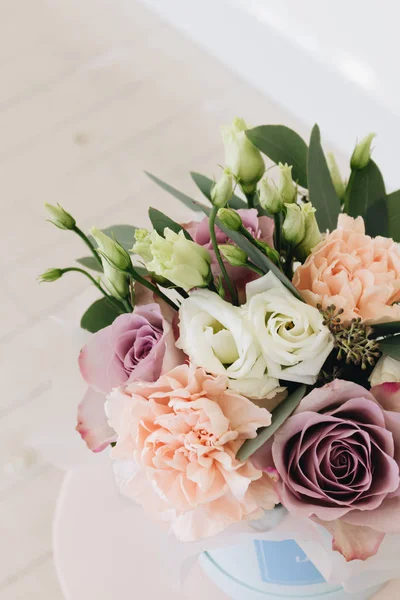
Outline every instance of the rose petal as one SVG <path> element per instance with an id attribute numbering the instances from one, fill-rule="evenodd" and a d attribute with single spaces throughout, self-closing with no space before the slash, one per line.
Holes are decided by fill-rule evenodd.
<path id="1" fill-rule="evenodd" d="M 333 550 L 337 550 L 343 555 L 347 562 L 354 560 L 365 560 L 376 554 L 383 539 L 385 534 L 366 526 L 357 526 L 346 523 L 340 519 L 332 521 L 325 521 L 315 518 L 313 520 L 325 528 L 333 537 L 332 546 Z"/>
<path id="2" fill-rule="evenodd" d="M 400 383 L 388 382 L 375 386 L 371 389 L 371 392 L 380 405 L 386 410 L 400 413 Z"/>
<path id="3" fill-rule="evenodd" d="M 76 428 L 77 431 L 85 442 L 90 450 L 94 452 L 99 452 L 105 449 L 110 443 L 116 439 L 115 432 L 108 424 L 104 408 L 105 400 L 104 394 L 98 392 L 89 387 L 78 407 L 78 422 Z"/>

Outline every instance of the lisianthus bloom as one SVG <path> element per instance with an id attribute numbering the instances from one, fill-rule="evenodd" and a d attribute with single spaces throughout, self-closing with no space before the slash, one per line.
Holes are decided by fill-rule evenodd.
<path id="1" fill-rule="evenodd" d="M 379 236 L 374 238 L 365 234 L 364 220 L 360 217 L 354 219 L 342 213 L 338 220 L 338 228 L 332 232 L 319 244 L 314 248 L 303 265 L 297 268 L 293 281 L 294 284 L 308 303 L 314 306 L 321 304 L 324 309 L 331 304 L 344 311 L 341 319 L 346 322 L 359 317 L 372 323 L 380 321 L 400 320 L 400 305 L 394 304 L 400 300 L 400 250 L 393 240 Z"/>
<path id="2" fill-rule="evenodd" d="M 229 384 L 231 388 L 252 399 L 271 398 L 281 391 L 278 380 L 266 373 L 266 363 L 256 338 L 245 319 L 245 312 L 241 307 L 237 307 L 225 301 L 217 294 L 208 290 L 195 290 L 188 298 L 183 301 L 179 311 L 180 323 L 180 335 L 177 345 L 187 354 L 194 365 L 202 367 L 208 372 L 217 375 L 224 375 L 229 378 Z"/>
<path id="3" fill-rule="evenodd" d="M 237 521 L 260 518 L 264 509 L 273 509 L 277 500 L 270 477 L 248 462 L 239 462 L 236 458 L 237 451 L 246 439 L 255 437 L 257 429 L 271 424 L 271 415 L 266 409 L 257 407 L 250 401 L 227 388 L 227 378 L 207 375 L 204 370 L 183 364 L 153 383 L 135 382 L 113 390 L 108 398 L 106 409 L 111 427 L 117 432 L 117 442 L 111 453 L 119 486 L 122 493 L 140 504 L 154 517 L 169 522 L 174 533 L 181 540 L 190 541 L 216 534 Z"/>
<path id="4" fill-rule="evenodd" d="M 323 364 L 333 349 L 333 339 L 329 330 L 323 323 L 323 317 L 317 309 L 296 298 L 280 281 L 273 273 L 268 274 L 248 284 L 246 288 L 247 303 L 244 308 L 265 360 L 268 374 L 274 378 L 310 384 L 315 383 Z"/>
<path id="5" fill-rule="evenodd" d="M 376 386 L 386 382 L 400 382 L 400 361 L 396 360 L 391 357 L 387 356 L 381 356 L 381 357 L 375 366 L 369 380 L 372 386 Z"/>
<path id="6" fill-rule="evenodd" d="M 169 280 L 177 286 L 187 290 L 197 287 L 204 287 L 211 281 L 211 272 L 210 268 L 211 258 L 209 252 L 200 245 L 186 238 L 183 231 L 177 233 L 166 227 L 162 238 L 156 231 L 137 230 L 135 234 L 136 240 L 133 251 L 141 256 L 145 262 L 148 270 Z"/>
<path id="7" fill-rule="evenodd" d="M 136 307 L 132 313 L 119 315 L 112 324 L 94 334 L 88 343 L 82 350 L 79 357 L 79 366 L 83 377 L 92 389 L 100 393 L 96 395 L 88 392 L 79 406 L 78 413 L 78 430 L 90 448 L 96 452 L 108 444 L 110 436 L 104 411 L 105 396 L 111 389 L 129 381 L 143 380 L 152 382 L 157 380 L 161 374 L 184 362 L 184 355 L 176 349 L 172 323 L 173 311 L 163 304 L 162 308 L 156 303 Z"/>
<path id="8" fill-rule="evenodd" d="M 399 474 L 400 452 L 400 384 L 384 384 L 369 391 L 353 382 L 336 380 L 322 388 L 315 389 L 302 400 L 299 406 L 276 433 L 272 443 L 268 443 L 254 455 L 253 462 L 259 469 L 275 466 L 280 477 L 277 487 L 278 494 L 284 506 L 292 513 L 301 517 L 311 517 L 333 534 L 333 548 L 340 551 L 347 560 L 360 559 L 364 560 L 376 553 L 385 533 L 400 532 L 400 481 Z"/>
<path id="9" fill-rule="evenodd" d="M 259 217 L 256 209 L 240 209 L 235 211 L 240 215 L 243 225 L 255 239 L 262 241 L 273 247 L 273 238 L 274 224 L 273 219 L 265 216 Z M 194 241 L 208 250 L 212 258 L 211 268 L 215 277 L 221 274 L 212 246 L 209 227 L 209 219 L 206 217 L 198 222 L 193 221 L 184 225 L 185 229 L 189 232 Z M 244 289 L 246 283 L 256 277 L 254 273 L 247 268 L 239 267 L 234 267 L 226 263 L 226 267 L 230 278 L 237 284 Z M 216 226 L 215 230 L 218 245 L 232 243 L 229 237 L 220 229 Z"/>

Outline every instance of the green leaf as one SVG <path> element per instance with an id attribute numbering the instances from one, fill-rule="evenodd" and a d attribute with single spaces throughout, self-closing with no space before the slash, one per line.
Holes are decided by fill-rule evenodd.
<path id="1" fill-rule="evenodd" d="M 155 176 L 147 172 L 145 172 L 147 176 L 161 188 L 169 193 L 181 202 L 188 208 L 194 211 L 199 212 L 204 211 L 203 205 L 197 202 L 193 199 L 168 184 Z"/>
<path id="2" fill-rule="evenodd" d="M 84 257 L 76 259 L 77 262 L 85 267 L 97 272 L 103 272 L 102 268 L 96 259 L 92 256 L 86 256 L 88 257 Z"/>
<path id="3" fill-rule="evenodd" d="M 93 303 L 83 315 L 80 323 L 82 328 L 92 333 L 94 333 L 112 324 L 118 315 L 121 314 L 106 298 L 101 298 Z"/>
<path id="4" fill-rule="evenodd" d="M 396 190 L 398 191 L 393 192 L 386 197 L 388 214 L 388 234 L 395 242 L 400 242 L 400 190 Z"/>
<path id="5" fill-rule="evenodd" d="M 134 245 L 135 239 L 135 232 L 137 228 L 133 226 L 129 225 L 114 225 L 101 230 L 102 232 L 110 237 L 114 237 L 125 250 L 130 251 Z M 96 248 L 98 244 L 92 236 L 88 236 L 90 240 Z"/>
<path id="6" fill-rule="evenodd" d="M 400 333 L 400 321 L 391 321 L 393 322 L 388 322 L 372 325 L 374 337 L 378 337 L 392 335 L 390 336 Z"/>
<path id="7" fill-rule="evenodd" d="M 308 180 L 309 200 L 316 209 L 316 219 L 321 232 L 325 232 L 328 228 L 331 231 L 337 227 L 337 221 L 340 210 L 340 201 L 336 193 L 320 140 L 320 131 L 318 125 L 314 125 L 312 130 L 308 154 Z"/>
<path id="8" fill-rule="evenodd" d="M 382 353 L 395 359 L 400 361 L 400 335 L 387 338 L 379 343 L 379 348 L 382 352 Z"/>
<path id="9" fill-rule="evenodd" d="M 373 236 L 380 235 L 387 236 L 389 232 L 388 211 L 384 181 L 380 171 L 374 161 L 370 160 L 367 165 L 362 169 L 352 171 L 346 190 L 346 212 L 353 217 L 361 216 L 364 220 L 367 234 Z"/>
<path id="10" fill-rule="evenodd" d="M 292 175 L 294 180 L 298 182 L 300 186 L 307 188 L 307 146 L 303 139 L 295 132 L 286 126 L 280 125 L 264 125 L 246 131 L 246 135 L 251 142 L 262 152 L 270 158 L 273 162 L 287 164 L 292 166 Z"/>
<path id="11" fill-rule="evenodd" d="M 193 180 L 197 186 L 204 195 L 211 203 L 211 190 L 214 184 L 214 181 L 207 177 L 199 173 L 195 172 L 190 172 L 191 176 Z M 229 203 L 230 207 L 236 209 L 245 209 L 249 207 L 246 202 L 235 194 L 234 193 Z"/>
<path id="12" fill-rule="evenodd" d="M 176 233 L 183 231 L 186 239 L 193 241 L 190 235 L 182 226 L 171 219 L 166 215 L 160 211 L 154 208 L 150 207 L 148 212 L 150 220 L 154 228 L 160 236 L 164 237 L 164 232 L 165 228 L 169 228 Z"/>
<path id="13" fill-rule="evenodd" d="M 294 391 L 272 411 L 272 421 L 270 426 L 259 429 L 257 433 L 257 437 L 246 441 L 239 450 L 236 457 L 239 461 L 245 461 L 257 451 L 262 445 L 269 440 L 293 412 L 298 406 L 305 394 L 307 389 L 305 385 L 301 385 Z"/>

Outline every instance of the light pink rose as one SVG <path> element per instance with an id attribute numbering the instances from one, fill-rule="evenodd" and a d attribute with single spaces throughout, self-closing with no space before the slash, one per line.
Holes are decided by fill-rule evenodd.
<path id="1" fill-rule="evenodd" d="M 136 307 L 133 312 L 118 316 L 112 324 L 94 334 L 87 345 L 82 350 L 79 357 L 79 366 L 83 377 L 90 387 L 78 408 L 78 421 L 77 430 L 92 451 L 99 451 L 105 448 L 112 439 L 104 412 L 105 395 L 113 388 L 126 382 L 140 380 L 152 382 L 157 380 L 161 374 L 182 363 L 185 359 L 184 354 L 175 347 L 175 338 L 172 326 L 173 311 L 164 305 L 162 311 L 158 303 L 154 303 Z"/>
<path id="2" fill-rule="evenodd" d="M 239 209 L 237 212 L 241 217 L 243 225 L 256 239 L 266 242 L 273 248 L 273 241 L 274 223 L 273 219 L 265 216 L 259 217 L 256 209 Z M 194 221 L 183 225 L 196 243 L 206 248 L 210 253 L 212 257 L 212 269 L 214 276 L 220 275 L 220 271 L 212 246 L 209 229 L 209 220 L 207 216 L 199 222 Z M 235 267 L 225 264 L 230 277 L 242 290 L 248 282 L 258 277 L 247 268 L 239 267 Z M 232 243 L 228 236 L 216 226 L 216 236 L 218 244 Z"/>
<path id="3" fill-rule="evenodd" d="M 261 469 L 275 466 L 280 477 L 277 487 L 283 505 L 292 513 L 301 517 L 311 517 L 331 532 L 334 538 L 333 547 L 341 552 L 347 560 L 359 559 L 363 560 L 376 553 L 385 533 L 400 532 L 400 480 L 399 476 L 400 454 L 400 384 L 384 384 L 369 391 L 353 382 L 337 380 L 323 387 L 315 389 L 303 399 L 298 407 L 277 432 L 272 442 L 260 449 L 253 458 L 254 464 Z"/>
<path id="4" fill-rule="evenodd" d="M 111 391 L 106 407 L 110 426 L 117 432 L 117 443 L 111 452 L 119 485 L 122 493 L 140 504 L 155 518 L 169 522 L 174 533 L 181 540 L 190 541 L 216 534 L 238 520 L 259 518 L 265 509 L 273 509 L 277 500 L 270 477 L 252 465 L 250 461 L 243 463 L 236 460 L 236 453 L 246 439 L 255 437 L 257 428 L 270 425 L 271 415 L 266 409 L 258 407 L 246 398 L 227 389 L 227 378 L 207 375 L 203 369 L 182 364 L 152 384 L 142 382 L 132 383 Z"/>
<path id="5" fill-rule="evenodd" d="M 342 213 L 338 221 L 338 228 L 330 233 L 320 244 L 315 247 L 304 264 L 297 269 L 292 282 L 301 293 L 306 302 L 314 306 L 320 304 L 325 308 L 332 304 L 344 310 L 342 318 L 345 322 L 358 317 L 371 322 L 400 320 L 400 306 L 396 304 L 400 299 L 400 251 L 397 244 L 391 239 L 378 236 L 373 238 L 365 234 L 364 220 L 360 217 L 354 219 Z"/>

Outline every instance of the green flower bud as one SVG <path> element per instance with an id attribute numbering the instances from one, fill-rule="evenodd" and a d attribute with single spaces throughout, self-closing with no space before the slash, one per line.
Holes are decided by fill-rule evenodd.
<path id="1" fill-rule="evenodd" d="M 257 245 L 260 249 L 264 250 L 263 251 L 269 259 L 277 265 L 281 264 L 280 263 L 280 255 L 278 251 L 267 244 L 267 243 L 260 240 L 257 240 Z"/>
<path id="2" fill-rule="evenodd" d="M 38 281 L 41 283 L 46 282 L 53 282 L 61 278 L 63 274 L 63 270 L 58 268 L 49 268 L 42 274 L 38 277 Z"/>
<path id="3" fill-rule="evenodd" d="M 45 207 L 49 213 L 50 217 L 49 221 L 59 228 L 66 230 L 71 230 L 75 228 L 76 222 L 74 218 L 59 205 L 55 206 L 47 203 L 45 203 Z"/>
<path id="4" fill-rule="evenodd" d="M 282 209 L 283 205 L 282 198 L 274 181 L 266 178 L 261 181 L 259 191 L 259 195 L 260 205 L 267 211 L 271 214 L 275 214 L 279 213 Z"/>
<path id="5" fill-rule="evenodd" d="M 214 206 L 220 207 L 224 207 L 231 200 L 233 193 L 234 183 L 234 179 L 232 173 L 226 169 L 217 183 L 215 183 L 211 191 L 211 199 Z"/>
<path id="6" fill-rule="evenodd" d="M 346 187 L 341 175 L 340 170 L 333 153 L 329 152 L 327 155 L 327 161 L 331 176 L 332 181 L 336 192 L 340 200 L 344 200 L 345 192 Z"/>
<path id="7" fill-rule="evenodd" d="M 282 228 L 282 232 L 285 239 L 290 245 L 295 246 L 303 240 L 305 233 L 305 216 L 298 204 L 286 204 L 285 203 L 286 214 Z"/>
<path id="8" fill-rule="evenodd" d="M 305 233 L 303 239 L 297 247 L 296 250 L 296 255 L 302 262 L 306 259 L 314 247 L 318 245 L 322 238 L 315 216 L 316 209 L 312 205 L 311 203 L 306 203 L 301 209 L 304 216 L 305 226 Z"/>
<path id="9" fill-rule="evenodd" d="M 356 146 L 353 152 L 350 163 L 351 169 L 356 170 L 363 169 L 368 163 L 371 157 L 371 145 L 372 141 L 376 135 L 375 133 L 370 133 L 359 142 Z"/>
<path id="10" fill-rule="evenodd" d="M 297 193 L 296 187 L 293 181 L 291 172 L 292 170 L 292 166 L 284 165 L 281 163 L 279 163 L 280 175 L 280 179 L 278 189 L 284 203 L 291 203 L 295 202 L 296 197 Z"/>
<path id="11" fill-rule="evenodd" d="M 235 266 L 245 266 L 248 258 L 246 252 L 236 246 L 228 244 L 223 244 L 218 246 L 219 249 L 223 257 L 230 265 Z"/>
<path id="12" fill-rule="evenodd" d="M 239 214 L 235 210 L 226 208 L 222 208 L 218 210 L 217 217 L 224 225 L 230 229 L 235 231 L 239 231 L 242 225 L 242 220 Z"/>
<path id="13" fill-rule="evenodd" d="M 146 229 L 142 228 L 135 231 L 135 243 L 133 247 L 132 251 L 142 257 L 145 262 L 150 262 L 153 257 L 151 251 L 151 245 L 150 232 Z"/>
<path id="14" fill-rule="evenodd" d="M 207 286 L 212 277 L 211 268 L 211 256 L 205 248 L 185 238 L 183 231 L 176 233 L 165 227 L 163 238 L 154 230 L 149 234 L 150 242 L 149 247 L 146 242 L 144 255 L 138 251 L 142 250 L 140 245 L 135 244 L 132 250 L 142 256 L 148 270 L 174 283 L 177 287 L 181 287 L 187 291 L 193 288 Z M 151 254 L 151 261 L 147 259 Z"/>
<path id="15" fill-rule="evenodd" d="M 240 118 L 235 118 L 231 126 L 226 126 L 221 128 L 225 150 L 225 162 L 226 166 L 234 176 L 245 193 L 251 193 L 255 191 L 257 183 L 262 177 L 265 171 L 265 164 L 260 152 L 250 141 L 247 137 L 245 133 L 247 126 L 244 120 Z"/>
<path id="16" fill-rule="evenodd" d="M 101 257 L 104 272 L 105 284 L 110 294 L 118 299 L 122 299 L 128 296 L 129 290 L 128 281 L 125 272 L 129 271 L 132 265 L 130 256 L 126 250 L 117 242 L 109 237 L 101 231 L 93 227 L 90 231 L 91 234 L 99 246 L 98 251 Z"/>

